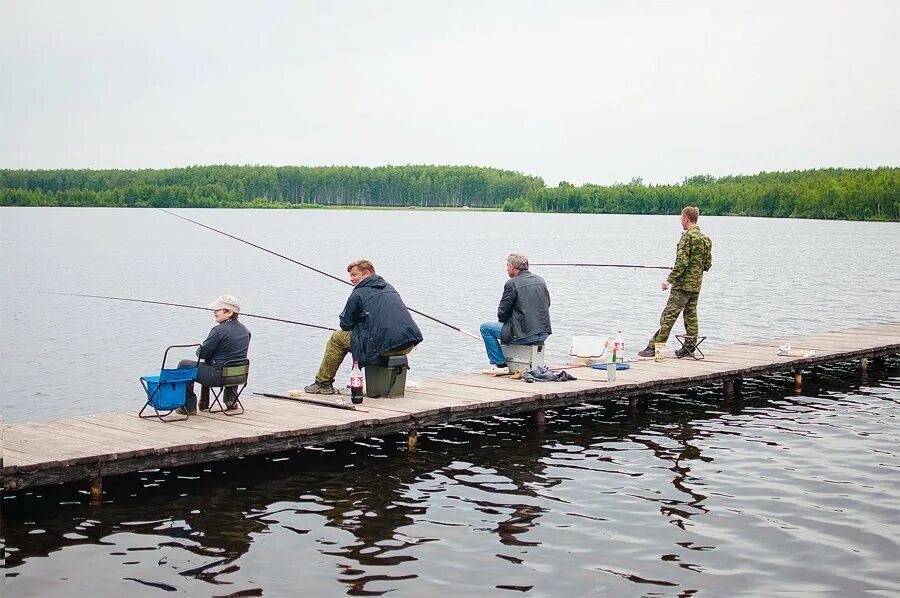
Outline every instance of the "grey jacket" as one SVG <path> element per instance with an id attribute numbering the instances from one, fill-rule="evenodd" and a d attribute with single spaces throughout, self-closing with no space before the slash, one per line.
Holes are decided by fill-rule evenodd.
<path id="1" fill-rule="evenodd" d="M 517 340 L 538 335 L 544 337 L 536 340 L 543 340 L 552 333 L 549 309 L 551 303 L 548 289 L 543 278 L 526 270 L 521 272 L 517 276 L 506 281 L 497 312 L 498 320 L 502 323 L 501 342 L 505 344 L 513 343 Z"/>

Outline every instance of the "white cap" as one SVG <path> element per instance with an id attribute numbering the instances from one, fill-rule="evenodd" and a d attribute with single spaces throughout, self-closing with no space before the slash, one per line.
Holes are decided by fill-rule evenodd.
<path id="1" fill-rule="evenodd" d="M 214 301 L 208 305 L 209 308 L 214 310 L 223 309 L 228 309 L 235 313 L 240 313 L 241 306 L 238 299 L 231 295 L 221 295 Z"/>

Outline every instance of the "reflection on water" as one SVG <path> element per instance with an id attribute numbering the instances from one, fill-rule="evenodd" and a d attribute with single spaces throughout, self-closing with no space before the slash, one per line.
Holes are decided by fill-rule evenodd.
<path id="1" fill-rule="evenodd" d="M 678 395 L 655 395 L 634 413 L 624 404 L 581 405 L 549 414 L 547 428 L 537 431 L 525 417 L 496 418 L 423 430 L 417 452 L 407 452 L 403 436 L 367 440 L 204 466 L 155 471 L 107 479 L 104 505 L 93 509 L 79 486 L 39 491 L 3 499 L 3 534 L 6 544 L 6 596 L 154 596 L 166 591 L 219 596 L 368 595 L 526 594 L 531 595 L 688 595 L 704 589 L 713 594 L 836 591 L 852 594 L 874 589 L 900 591 L 900 452 L 897 448 L 900 377 L 896 358 L 863 378 L 852 364 L 822 368 L 807 378 L 804 393 L 795 396 L 788 376 L 746 382 L 743 397 L 726 404 L 716 390 L 702 389 Z"/>

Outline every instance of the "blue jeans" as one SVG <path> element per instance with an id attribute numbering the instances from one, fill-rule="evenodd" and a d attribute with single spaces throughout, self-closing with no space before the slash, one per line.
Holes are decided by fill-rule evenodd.
<path id="1" fill-rule="evenodd" d="M 502 364 L 506 362 L 505 358 L 502 353 L 500 346 L 500 340 L 502 324 L 498 322 L 486 322 L 481 324 L 480 331 L 484 341 L 489 361 L 492 365 Z"/>
<path id="2" fill-rule="evenodd" d="M 507 361 L 502 352 L 500 344 L 500 340 L 502 328 L 502 324 L 498 322 L 488 322 L 481 324 L 480 329 L 481 334 L 484 341 L 489 361 L 492 365 L 504 364 Z M 534 344 L 545 341 L 548 335 L 544 334 L 537 334 L 519 339 L 510 344 L 520 344 L 525 345 Z"/>

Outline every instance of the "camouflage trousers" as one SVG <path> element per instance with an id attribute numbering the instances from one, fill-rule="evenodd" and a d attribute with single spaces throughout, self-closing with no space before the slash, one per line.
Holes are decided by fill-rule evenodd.
<path id="1" fill-rule="evenodd" d="M 326 345 L 324 356 L 319 369 L 316 375 L 316 381 L 323 384 L 334 383 L 335 376 L 347 354 L 351 351 L 352 331 L 337 330 L 333 333 Z M 404 355 L 410 353 L 413 347 L 409 346 L 404 348 L 385 352 L 383 356 L 398 355 Z"/>
<path id="2" fill-rule="evenodd" d="M 683 319 L 686 332 L 686 347 L 691 348 L 691 339 L 696 339 L 699 332 L 699 325 L 697 313 L 697 306 L 699 293 L 672 289 L 666 306 L 661 314 L 659 328 L 649 342 L 646 348 L 653 349 L 655 343 L 664 343 L 668 340 L 671 330 L 679 315 L 683 312 Z"/>

